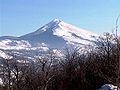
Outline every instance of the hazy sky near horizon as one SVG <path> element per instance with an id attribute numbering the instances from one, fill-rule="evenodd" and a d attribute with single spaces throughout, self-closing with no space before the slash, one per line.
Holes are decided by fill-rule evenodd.
<path id="1" fill-rule="evenodd" d="M 76 26 L 87 30 L 92 32 L 99 33 L 97 34 L 104 32 L 112 32 L 115 26 L 115 23 L 116 19 L 120 13 L 120 0 L 0 0 L 0 36 L 8 36 L 6 35 L 14 36 L 18 36 L 26 34 L 32 32 L 36 30 L 45 24 L 56 18 L 63 20 L 65 22 L 72 24 Z M 120 21 L 118 23 L 120 26 Z"/>

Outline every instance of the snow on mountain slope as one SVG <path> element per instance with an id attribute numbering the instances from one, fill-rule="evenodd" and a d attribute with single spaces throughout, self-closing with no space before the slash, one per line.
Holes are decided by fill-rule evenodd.
<path id="1" fill-rule="evenodd" d="M 34 44 L 39 42 L 43 42 L 47 44 L 49 46 L 53 48 L 57 48 L 65 46 L 67 44 L 78 45 L 76 46 L 80 45 L 84 45 L 89 44 L 95 40 L 95 38 L 97 35 L 93 33 L 87 31 L 83 29 L 78 28 L 72 25 L 66 23 L 58 19 L 55 19 L 53 20 L 49 23 L 42 27 L 36 31 L 20 37 L 22 39 L 27 40 L 31 43 L 35 43 Z"/>
<path id="2" fill-rule="evenodd" d="M 0 40 L 0 49 L 5 49 L 3 50 L 10 49 L 16 49 L 16 50 L 29 48 L 32 46 L 29 44 L 30 43 L 24 40 L 18 40 L 20 41 L 16 40 L 4 39 L 6 40 Z"/>
<path id="3" fill-rule="evenodd" d="M 0 40 L 0 49 L 9 50 L 40 50 L 47 51 L 48 49 L 47 45 L 43 43 L 40 44 L 40 42 L 37 46 L 39 47 L 32 47 L 30 43 L 28 41 L 22 40 L 12 40 L 7 39 L 3 40 Z"/>
<path id="4" fill-rule="evenodd" d="M 31 33 L 18 37 L 6 36 L 0 37 L 0 49 L 6 51 L 3 53 L 9 52 L 7 53 L 12 53 L 18 56 L 22 55 L 20 56 L 27 56 L 25 57 L 29 56 L 30 57 L 35 55 L 37 53 L 44 53 L 49 51 L 47 50 L 54 49 L 54 51 L 60 55 L 60 53 L 58 49 L 60 49 L 60 50 L 65 47 L 70 45 L 84 47 L 83 51 L 84 50 L 87 49 L 86 46 L 94 42 L 97 35 L 93 33 L 83 29 L 79 28 L 76 27 L 70 24 L 64 22 L 58 19 L 55 19 L 50 22 L 37 30 Z"/>
<path id="5" fill-rule="evenodd" d="M 6 53 L 1 50 L 0 51 L 0 57 L 7 59 L 11 59 L 13 57 L 6 54 Z"/>
<path id="6" fill-rule="evenodd" d="M 66 23 L 62 21 L 59 21 L 58 26 L 60 27 L 53 30 L 53 35 L 56 35 L 60 37 L 65 38 L 63 39 L 70 43 L 75 44 L 73 43 L 77 44 L 75 43 L 84 44 L 89 44 L 91 40 L 92 41 L 96 39 L 93 37 L 98 36 L 96 34 L 89 32 L 83 29 L 78 28 L 72 25 Z M 54 20 L 57 21 L 59 20 Z"/>

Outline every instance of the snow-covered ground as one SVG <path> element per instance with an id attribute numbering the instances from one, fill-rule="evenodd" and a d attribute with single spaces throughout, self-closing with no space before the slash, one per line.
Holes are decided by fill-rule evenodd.
<path id="1" fill-rule="evenodd" d="M 120 89 L 117 89 L 118 87 L 114 85 L 110 84 L 106 84 L 102 86 L 101 87 L 99 90 L 120 90 Z"/>
<path id="2" fill-rule="evenodd" d="M 4 52 L 0 50 L 0 57 L 4 58 L 5 59 L 11 59 L 13 57 L 9 55 L 8 55 Z"/>
<path id="3" fill-rule="evenodd" d="M 1 40 L 0 43 L 0 49 L 6 49 L 4 50 L 11 49 L 16 49 L 17 50 L 30 48 L 32 46 L 29 44 L 30 43 L 24 40 L 16 40 L 4 39 L 6 40 Z"/>
<path id="4" fill-rule="evenodd" d="M 0 85 L 4 84 L 3 83 L 2 79 L 0 77 Z"/>

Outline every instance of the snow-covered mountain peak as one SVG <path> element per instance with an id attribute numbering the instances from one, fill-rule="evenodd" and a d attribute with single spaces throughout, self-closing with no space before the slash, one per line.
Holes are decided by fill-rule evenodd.
<path id="1" fill-rule="evenodd" d="M 69 31 L 74 33 L 75 32 L 76 32 L 82 35 L 83 33 L 85 36 L 92 35 L 96 36 L 97 34 L 91 32 L 81 28 L 79 28 L 75 26 L 65 22 L 59 19 L 55 19 L 50 22 L 51 23 L 46 24 L 47 27 L 51 26 L 51 25 L 55 27 L 52 29 L 56 30 L 54 29 L 60 29 L 69 30 Z"/>
<path id="2" fill-rule="evenodd" d="M 54 19 L 47 24 L 44 26 L 52 27 L 50 26 L 54 27 L 54 28 L 59 26 L 59 24 L 63 22 L 62 20 L 58 19 Z"/>
<path id="3" fill-rule="evenodd" d="M 59 19 L 55 19 L 46 24 L 37 30 L 33 32 L 27 34 L 19 37 L 2 37 L 0 40 L 0 49 L 6 51 L 4 52 L 14 51 L 12 52 L 18 55 L 18 53 L 21 54 L 26 55 L 31 54 L 27 52 L 46 52 L 50 49 L 57 49 L 61 50 L 65 47 L 71 45 L 77 47 L 75 46 L 83 47 L 84 50 L 84 47 L 88 46 L 93 43 L 96 39 L 97 35 L 84 29 L 79 28 L 75 26 L 65 22 Z M 2 51 L 1 53 L 3 54 Z"/>
<path id="4" fill-rule="evenodd" d="M 49 22 L 49 23 L 44 25 L 44 26 L 41 27 L 37 30 L 31 33 L 21 36 L 20 38 L 26 38 L 26 36 L 29 37 L 41 34 L 42 33 L 47 31 L 51 31 L 56 28 L 59 28 L 59 24 L 64 21 L 60 20 L 61 19 L 53 19 L 53 20 Z"/>
<path id="5" fill-rule="evenodd" d="M 33 32 L 20 37 L 20 39 L 26 40 L 33 44 L 40 42 L 39 43 L 45 42 L 43 43 L 47 44 L 50 47 L 54 48 L 63 47 L 66 45 L 64 44 L 82 45 L 85 45 L 90 43 L 94 41 L 96 36 L 97 36 L 97 35 L 84 29 L 76 27 L 76 26 L 69 24 L 63 21 L 58 19 L 55 19 L 51 21 L 47 24 L 37 30 Z"/>
<path id="6" fill-rule="evenodd" d="M 55 18 L 57 19 L 52 20 L 52 22 L 58 23 L 62 22 L 62 20 Z"/>

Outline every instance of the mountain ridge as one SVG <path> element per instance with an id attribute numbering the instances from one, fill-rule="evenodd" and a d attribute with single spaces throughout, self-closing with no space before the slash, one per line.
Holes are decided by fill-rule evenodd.
<path id="1" fill-rule="evenodd" d="M 59 19 L 53 19 L 53 20 L 41 27 L 35 31 L 32 32 L 18 37 L 8 36 L 6 36 L 0 37 L 0 40 L 6 40 L 6 39 L 14 41 L 15 39 L 16 41 L 14 42 L 18 43 L 16 42 L 23 40 L 27 41 L 33 46 L 35 46 L 39 44 L 43 43 L 47 44 L 50 48 L 59 48 L 63 47 L 67 44 L 70 44 L 79 46 L 79 44 L 81 45 L 85 45 L 90 43 L 94 41 L 96 36 L 98 35 L 96 34 L 95 34 L 86 30 L 79 28 L 70 24 L 66 23 L 63 21 Z"/>
<path id="2" fill-rule="evenodd" d="M 60 41 L 62 41 L 60 42 L 65 44 L 65 42 L 67 43 L 71 43 L 71 44 L 75 41 L 73 40 L 77 40 L 74 42 L 78 42 L 79 44 L 79 41 L 77 39 L 85 41 L 85 40 L 88 41 L 92 41 L 94 36 L 96 36 L 96 34 L 90 32 L 83 29 L 81 29 L 77 27 L 70 24 L 64 22 L 64 21 L 57 19 L 55 19 L 53 20 L 47 24 L 43 26 L 37 30 L 31 33 L 29 33 L 25 35 L 19 37 L 20 39 L 27 40 L 32 43 L 33 41 L 33 43 L 38 42 L 35 40 L 39 40 L 39 42 L 43 42 L 42 41 L 49 44 L 52 47 L 54 47 L 54 45 L 52 45 L 55 40 L 57 41 L 55 42 Z M 51 41 L 52 43 L 49 42 Z"/>
<path id="3" fill-rule="evenodd" d="M 77 27 L 67 23 L 63 21 L 58 19 L 55 19 L 46 24 L 35 31 L 32 32 L 21 36 L 20 37 L 6 36 L 0 37 L 0 49 L 4 49 L 3 50 L 8 52 L 13 51 L 13 52 L 22 53 L 24 55 L 23 53 L 28 52 L 30 56 L 30 54 L 29 52 L 36 52 L 40 51 L 44 52 L 49 50 L 50 49 L 58 49 L 60 50 L 67 46 L 71 45 L 77 47 L 84 47 L 88 45 L 88 46 L 96 40 L 97 34 L 93 33 L 83 29 Z"/>

